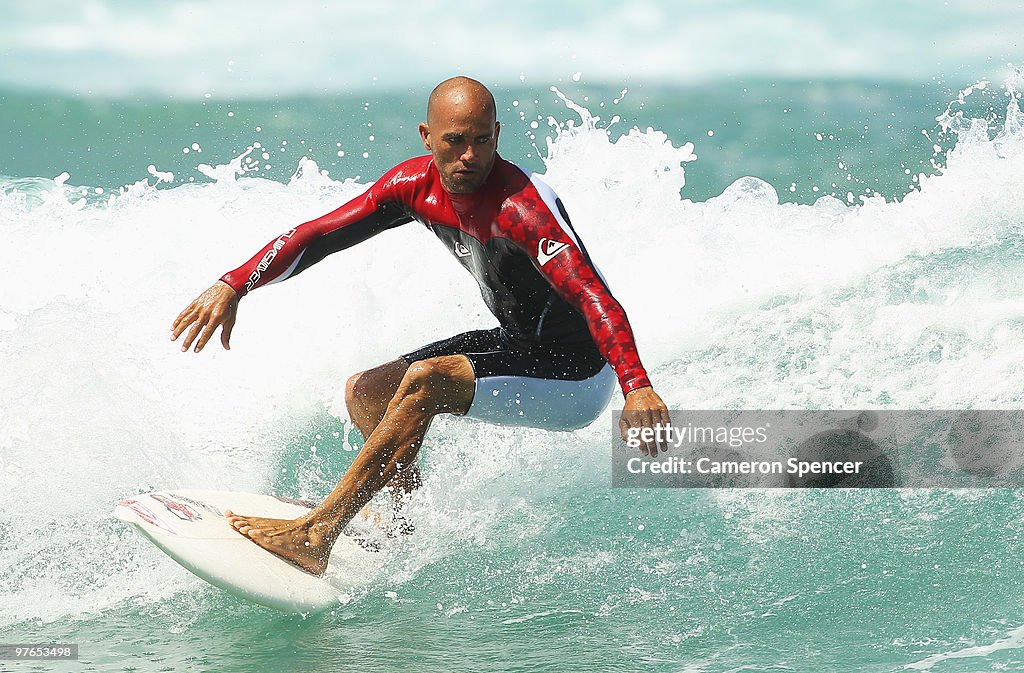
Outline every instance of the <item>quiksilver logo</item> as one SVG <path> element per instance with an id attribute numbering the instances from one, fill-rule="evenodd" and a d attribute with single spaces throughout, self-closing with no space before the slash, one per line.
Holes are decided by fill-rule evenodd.
<path id="1" fill-rule="evenodd" d="M 539 241 L 537 259 L 542 267 L 555 256 L 570 246 L 566 243 L 544 238 Z"/>
<path id="2" fill-rule="evenodd" d="M 469 248 L 459 241 L 455 241 L 454 245 L 454 249 L 455 253 L 458 257 L 466 257 L 472 254 Z"/>
<path id="3" fill-rule="evenodd" d="M 263 272 L 265 272 L 289 239 L 296 233 L 297 229 L 293 228 L 280 236 L 266 252 L 254 271 L 251 273 L 246 285 L 246 290 L 249 291 L 253 289 L 260 279 Z"/>

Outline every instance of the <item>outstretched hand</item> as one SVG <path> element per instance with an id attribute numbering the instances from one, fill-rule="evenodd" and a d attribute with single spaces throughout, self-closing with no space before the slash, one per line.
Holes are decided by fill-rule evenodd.
<path id="1" fill-rule="evenodd" d="M 665 427 L 670 426 L 670 416 L 666 405 L 651 386 L 635 389 L 626 395 L 624 408 L 619 421 L 619 427 L 622 439 L 628 441 L 631 428 L 635 433 L 644 428 L 654 428 L 658 425 Z M 667 452 L 668 446 L 665 441 L 645 441 L 641 439 L 640 450 L 643 455 L 657 456 L 659 448 L 662 452 Z"/>
<path id="2" fill-rule="evenodd" d="M 219 281 L 201 294 L 186 308 L 180 313 L 173 323 L 171 340 L 176 341 L 187 329 L 187 334 L 181 348 L 183 352 L 187 351 L 198 336 L 199 338 L 195 345 L 195 352 L 200 352 L 214 334 L 217 328 L 221 326 L 221 342 L 224 349 L 230 349 L 229 341 L 236 318 L 239 299 L 238 294 L 226 282 Z"/>

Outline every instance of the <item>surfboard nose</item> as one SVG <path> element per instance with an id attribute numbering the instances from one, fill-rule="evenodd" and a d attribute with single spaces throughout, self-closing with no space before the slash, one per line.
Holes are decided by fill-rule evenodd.
<path id="1" fill-rule="evenodd" d="M 254 544 L 231 526 L 224 515 L 225 510 L 257 513 L 276 518 L 294 518 L 308 512 L 308 507 L 276 496 L 235 492 L 180 490 L 168 490 L 138 495 L 118 502 L 114 509 L 115 515 L 183 567 L 209 583 L 243 599 L 290 613 L 305 613 L 321 611 L 337 605 L 356 587 L 361 586 L 376 564 L 373 553 L 364 548 L 357 539 L 341 535 L 330 555 L 340 561 L 330 577 L 319 577 L 310 574 Z"/>

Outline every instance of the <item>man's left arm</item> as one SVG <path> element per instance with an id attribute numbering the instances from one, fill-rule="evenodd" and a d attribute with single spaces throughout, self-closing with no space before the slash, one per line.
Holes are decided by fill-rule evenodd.
<path id="1" fill-rule="evenodd" d="M 564 209 L 556 199 L 557 217 L 545 203 L 533 204 L 533 213 L 522 213 L 531 226 L 517 227 L 513 235 L 518 245 L 533 258 L 535 265 L 548 280 L 557 294 L 583 315 L 596 346 L 616 373 L 625 398 L 625 404 L 619 426 L 624 440 L 630 428 L 651 427 L 657 424 L 669 425 L 668 408 L 652 387 L 638 354 L 632 330 L 624 310 L 608 289 L 572 228 Z M 663 451 L 668 447 L 652 444 L 640 447 L 644 454 L 656 455 L 659 448 Z"/>

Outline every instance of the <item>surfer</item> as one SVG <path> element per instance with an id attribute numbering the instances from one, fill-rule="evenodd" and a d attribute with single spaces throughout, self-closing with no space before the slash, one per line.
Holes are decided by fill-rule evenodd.
<path id="1" fill-rule="evenodd" d="M 429 96 L 426 122 L 418 126 L 422 142 L 430 154 L 403 162 L 383 175 L 367 192 L 330 213 L 282 233 L 238 269 L 229 272 L 185 308 L 172 324 L 172 341 L 184 334 L 182 349 L 200 352 L 220 327 L 222 347 L 228 349 L 240 298 L 254 289 L 295 276 L 329 254 L 343 250 L 388 229 L 416 220 L 431 230 L 479 283 L 483 299 L 500 326 L 453 336 L 351 377 L 346 384 L 346 403 L 353 422 L 365 437 L 365 444 L 334 490 L 306 516 L 290 521 L 226 512 L 232 526 L 261 546 L 313 574 L 324 573 L 332 545 L 348 522 L 386 485 L 397 497 L 418 485 L 416 456 L 432 418 L 445 412 L 500 424 L 570 431 L 588 425 L 606 409 L 617 381 L 626 399 L 619 431 L 669 422 L 666 406 L 652 387 L 638 354 L 626 314 L 611 293 L 572 226 L 564 205 L 548 185 L 496 154 L 500 129 L 493 96 L 479 81 L 457 76 L 438 85 Z M 647 443 L 640 450 L 653 455 L 666 447 Z"/>

